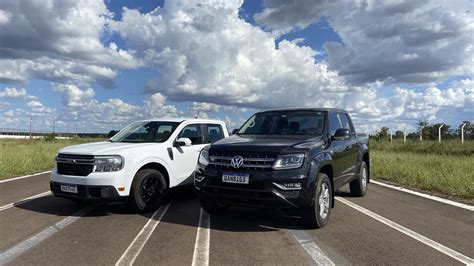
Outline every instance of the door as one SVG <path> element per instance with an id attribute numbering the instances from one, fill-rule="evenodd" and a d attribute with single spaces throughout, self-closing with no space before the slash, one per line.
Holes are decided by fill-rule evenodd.
<path id="1" fill-rule="evenodd" d="M 344 183 L 347 183 L 354 175 L 356 171 L 356 167 L 358 152 L 358 143 L 354 129 L 350 119 L 347 113 L 338 113 L 341 123 L 343 128 L 349 129 L 351 133 L 351 137 L 347 140 L 345 150 L 345 160 L 346 168 L 343 173 L 344 177 Z"/>
<path id="2" fill-rule="evenodd" d="M 345 177 L 344 175 L 347 168 L 347 153 L 346 148 L 347 140 L 332 140 L 329 149 L 334 162 L 333 164 L 334 184 L 336 190 L 344 184 Z M 331 113 L 329 120 L 329 133 L 332 138 L 337 129 L 342 128 L 342 124 L 340 119 L 337 113 Z"/>
<path id="3" fill-rule="evenodd" d="M 172 149 L 173 151 L 174 173 L 174 177 L 176 182 L 170 182 L 176 185 L 192 183 L 193 182 L 192 178 L 197 164 L 199 154 L 202 148 L 207 145 L 204 141 L 203 128 L 203 124 L 191 124 L 184 127 L 179 133 L 177 139 L 182 138 L 189 138 L 192 142 L 191 146 L 178 146 L 173 145 Z"/>

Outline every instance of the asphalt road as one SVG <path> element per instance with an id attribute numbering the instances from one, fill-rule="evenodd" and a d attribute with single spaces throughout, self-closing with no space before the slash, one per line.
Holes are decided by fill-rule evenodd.
<path id="1" fill-rule="evenodd" d="M 367 196 L 362 198 L 351 198 L 344 187 L 337 195 L 336 207 L 332 210 L 330 223 L 321 230 L 309 230 L 300 225 L 299 220 L 280 211 L 233 207 L 226 214 L 210 216 L 201 210 L 198 200 L 191 189 L 179 189 L 173 192 L 172 199 L 154 213 L 136 214 L 117 206 L 84 206 L 43 193 L 48 191 L 49 174 L 43 174 L 0 184 L 0 264 L 19 264 L 52 265 L 77 264 L 84 265 L 111 264 L 128 265 L 132 262 L 137 265 L 153 264 L 174 265 L 227 265 L 231 264 L 246 265 L 250 264 L 267 265 L 339 265 L 358 264 L 460 265 L 474 262 L 474 211 L 468 210 L 370 183 Z M 36 195 L 40 197 L 18 204 L 8 205 Z"/>

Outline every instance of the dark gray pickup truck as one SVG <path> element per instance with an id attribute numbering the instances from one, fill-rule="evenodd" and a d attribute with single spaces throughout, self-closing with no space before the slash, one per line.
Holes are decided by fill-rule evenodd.
<path id="1" fill-rule="evenodd" d="M 321 228 L 328 222 L 331 210 L 334 206 L 334 192 L 349 182 L 351 194 L 358 197 L 366 195 L 370 173 L 369 146 L 368 137 L 356 135 L 350 116 L 344 110 L 327 109 L 299 108 L 271 110 L 256 113 L 238 130 L 230 137 L 216 142 L 203 149 L 199 157 L 194 183 L 200 195 L 202 207 L 208 212 L 213 213 L 223 211 L 232 205 L 289 209 L 296 209 L 300 214 L 303 223 L 308 227 Z"/>

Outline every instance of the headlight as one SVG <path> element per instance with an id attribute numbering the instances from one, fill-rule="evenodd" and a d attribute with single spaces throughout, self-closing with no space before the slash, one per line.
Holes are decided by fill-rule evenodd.
<path id="1" fill-rule="evenodd" d="M 121 170 L 123 166 L 124 161 L 122 156 L 114 155 L 110 155 L 112 156 L 96 156 L 94 157 L 95 161 L 94 163 L 95 167 L 95 172 L 109 172 Z"/>
<path id="2" fill-rule="evenodd" d="M 206 149 L 202 149 L 204 150 L 201 150 L 198 161 L 199 161 L 199 163 L 205 166 L 207 166 L 209 163 L 209 157 L 208 150 Z"/>
<path id="3" fill-rule="evenodd" d="M 277 170 L 290 169 L 299 168 L 302 164 L 304 160 L 305 155 L 301 153 L 299 154 L 295 154 L 279 155 L 273 165 L 273 169 Z"/>

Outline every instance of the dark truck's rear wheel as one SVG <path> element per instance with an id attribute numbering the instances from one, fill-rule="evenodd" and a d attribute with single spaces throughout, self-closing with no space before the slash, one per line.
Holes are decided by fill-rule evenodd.
<path id="1" fill-rule="evenodd" d="M 361 197 L 365 196 L 367 192 L 367 187 L 369 175 L 368 177 L 368 169 L 366 163 L 363 161 L 361 165 L 359 176 L 358 178 L 350 182 L 350 191 L 352 196 Z"/>
<path id="2" fill-rule="evenodd" d="M 129 200 L 130 207 L 139 212 L 145 212 L 154 210 L 158 208 L 161 204 L 165 196 L 165 192 L 167 188 L 166 181 L 164 175 L 160 171 L 153 169 L 143 169 L 138 172 L 135 176 L 132 185 Z"/>
<path id="3" fill-rule="evenodd" d="M 332 187 L 329 178 L 326 174 L 320 173 L 318 175 L 318 179 L 316 183 L 315 195 L 315 199 L 314 203 L 310 207 L 303 209 L 301 214 L 302 218 L 302 223 L 306 226 L 312 228 L 320 228 L 326 225 L 329 220 L 331 209 L 333 197 L 332 193 Z"/>
<path id="4" fill-rule="evenodd" d="M 209 213 L 221 213 L 229 208 L 231 206 L 228 204 L 222 203 L 215 200 L 204 196 L 200 198 L 201 205 L 204 210 Z"/>

